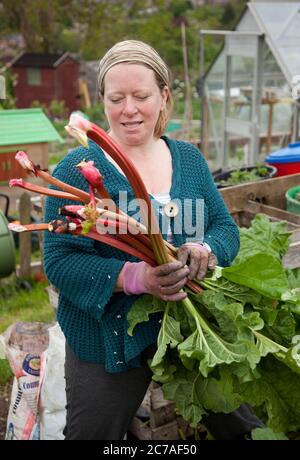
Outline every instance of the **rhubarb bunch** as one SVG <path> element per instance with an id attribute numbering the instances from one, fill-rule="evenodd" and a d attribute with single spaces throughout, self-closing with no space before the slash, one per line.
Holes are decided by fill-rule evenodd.
<path id="1" fill-rule="evenodd" d="M 112 141 L 106 133 L 95 125 L 89 123 L 90 136 L 101 146 L 105 145 L 106 149 L 120 166 L 124 168 L 133 187 L 137 198 L 147 205 L 143 208 L 146 226 L 124 213 L 116 206 L 104 185 L 102 176 L 99 170 L 94 166 L 94 162 L 82 160 L 76 167 L 83 175 L 87 181 L 89 188 L 89 193 L 65 183 L 53 177 L 46 171 L 42 171 L 39 166 L 34 164 L 27 154 L 23 151 L 18 152 L 15 158 L 28 174 L 32 174 L 42 179 L 47 183 L 55 186 L 58 190 L 48 188 L 19 179 L 10 180 L 10 186 L 21 187 L 32 192 L 73 201 L 81 203 L 82 204 L 67 205 L 57 210 L 59 214 L 66 220 L 56 220 L 48 223 L 38 224 L 22 225 L 18 222 L 9 223 L 9 228 L 13 231 L 21 232 L 34 230 L 41 231 L 45 230 L 57 233 L 67 233 L 84 236 L 114 247 L 148 263 L 153 266 L 170 261 L 176 260 L 176 248 L 163 239 L 147 192 L 140 176 L 133 165 Z M 76 133 L 76 137 L 85 145 L 86 132 L 81 131 L 80 127 L 88 125 L 80 118 L 72 116 L 67 131 L 72 134 Z M 194 292 L 201 292 L 202 288 L 195 281 L 188 281 L 187 285 Z M 75 122 L 80 126 L 74 127 Z"/>

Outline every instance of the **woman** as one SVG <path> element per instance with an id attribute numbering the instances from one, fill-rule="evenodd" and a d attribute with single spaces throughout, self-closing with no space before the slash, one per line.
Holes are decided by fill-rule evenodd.
<path id="1" fill-rule="evenodd" d="M 82 237 L 46 233 L 44 256 L 46 273 L 49 279 L 60 291 L 58 319 L 66 338 L 66 380 L 67 408 L 66 439 L 95 439 L 108 440 L 123 439 L 130 423 L 142 401 L 151 379 L 151 374 L 146 360 L 153 355 L 160 324 L 160 314 L 151 315 L 150 321 L 138 325 L 132 337 L 127 334 L 127 313 L 139 294 L 148 293 L 165 300 L 180 300 L 186 295 L 181 289 L 189 279 L 204 277 L 208 267 L 213 268 L 215 256 L 222 267 L 229 265 L 239 250 L 239 233 L 215 185 L 207 164 L 198 150 L 189 143 L 172 140 L 163 136 L 172 106 L 169 73 L 165 64 L 156 51 L 145 43 L 129 40 L 117 44 L 106 53 L 99 65 L 98 83 L 109 127 L 109 133 L 138 169 L 151 198 L 160 210 L 160 217 L 168 215 L 169 221 L 163 233 L 178 249 L 178 262 L 152 267 L 118 250 Z M 133 191 L 122 172 L 109 156 L 91 140 L 88 149 L 80 147 L 68 154 L 56 168 L 54 175 L 65 182 L 87 190 L 87 183 L 75 166 L 83 160 L 92 160 L 103 176 L 105 186 L 116 203 L 119 204 L 120 192 L 125 192 L 129 203 L 134 199 Z M 247 419 L 226 436 L 232 440 L 258 425 L 249 412 Z M 48 198 L 45 217 L 46 221 L 57 218 L 57 209 L 67 203 Z M 225 421 L 217 417 L 210 428 L 214 435 Z M 201 214 L 186 203 L 202 203 Z M 233 414 L 233 423 L 244 418 Z M 173 211 L 170 218 L 170 205 Z"/>

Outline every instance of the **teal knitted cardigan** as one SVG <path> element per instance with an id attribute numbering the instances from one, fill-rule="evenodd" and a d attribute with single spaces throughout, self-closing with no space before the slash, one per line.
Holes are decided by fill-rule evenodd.
<path id="1" fill-rule="evenodd" d="M 145 348 L 156 341 L 160 326 L 161 313 L 153 314 L 148 322 L 141 323 L 135 328 L 133 337 L 127 334 L 128 323 L 126 317 L 131 306 L 138 296 L 128 296 L 123 293 L 113 293 L 119 273 L 125 262 L 139 260 L 119 250 L 85 237 L 44 232 L 44 268 L 49 281 L 60 290 L 57 319 L 71 348 L 80 359 L 103 364 L 108 372 L 119 372 L 140 365 L 140 355 Z M 219 265 L 228 267 L 239 250 L 239 231 L 228 211 L 220 194 L 215 185 L 207 164 L 201 153 L 192 144 L 163 137 L 169 148 L 172 156 L 173 173 L 170 194 L 172 200 L 204 198 L 204 242 L 208 243 L 217 257 Z M 90 141 L 88 149 L 80 147 L 68 153 L 55 169 L 53 175 L 60 180 L 87 191 L 88 187 L 85 179 L 75 166 L 84 159 L 88 161 L 93 160 L 96 167 L 101 171 L 106 189 L 118 205 L 119 190 L 126 191 L 129 200 L 134 198 L 133 192 L 127 180 L 105 156 L 103 152 L 94 142 Z M 45 222 L 58 218 L 58 208 L 75 202 L 47 197 L 45 209 Z M 191 237 L 184 232 L 173 235 L 174 245 L 178 247 Z M 181 208 L 176 219 L 183 219 Z M 171 228 L 174 229 L 174 218 L 171 218 Z M 193 210 L 193 221 L 195 218 L 195 210 Z"/>

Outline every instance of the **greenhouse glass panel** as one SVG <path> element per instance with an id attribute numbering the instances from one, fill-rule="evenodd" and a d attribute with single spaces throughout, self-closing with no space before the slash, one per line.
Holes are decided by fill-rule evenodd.
<path id="1" fill-rule="evenodd" d="M 264 60 L 263 89 L 263 98 L 261 107 L 260 120 L 261 150 L 261 158 L 264 158 L 269 152 L 280 148 L 290 140 L 292 130 L 293 110 L 292 102 L 290 96 L 290 89 L 284 76 L 270 49 L 266 49 Z M 269 146 L 267 144 L 267 137 L 269 129 L 272 136 Z"/>
<path id="2" fill-rule="evenodd" d="M 209 75 L 205 83 L 205 98 L 207 106 L 206 108 L 208 120 L 207 133 L 207 149 L 206 153 L 207 159 L 212 169 L 217 168 L 217 157 L 219 157 L 221 153 L 222 118 L 224 101 L 224 83 L 225 61 L 225 56 L 222 50 L 210 71 Z"/>
<path id="3" fill-rule="evenodd" d="M 254 67 L 255 63 L 253 59 L 248 57 L 232 56 L 232 74 L 230 88 L 229 113 L 229 117 L 245 121 L 250 121 L 252 114 L 252 104 L 251 102 L 252 98 L 254 71 Z"/>
<path id="4" fill-rule="evenodd" d="M 300 2 L 285 4 L 284 2 L 280 3 L 270 3 L 260 2 L 250 4 L 256 13 L 262 23 L 274 45 L 274 51 L 278 52 L 278 56 L 285 68 L 287 77 L 291 80 L 293 75 L 300 74 L 300 55 L 299 51 L 300 35 Z"/>

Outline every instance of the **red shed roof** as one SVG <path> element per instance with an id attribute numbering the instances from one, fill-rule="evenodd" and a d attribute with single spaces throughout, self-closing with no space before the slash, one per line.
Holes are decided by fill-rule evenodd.
<path id="1" fill-rule="evenodd" d="M 43 67 L 54 68 L 61 64 L 67 57 L 77 62 L 68 52 L 59 54 L 51 54 L 29 53 L 24 53 L 18 56 L 12 61 L 11 65 L 14 67 Z"/>

